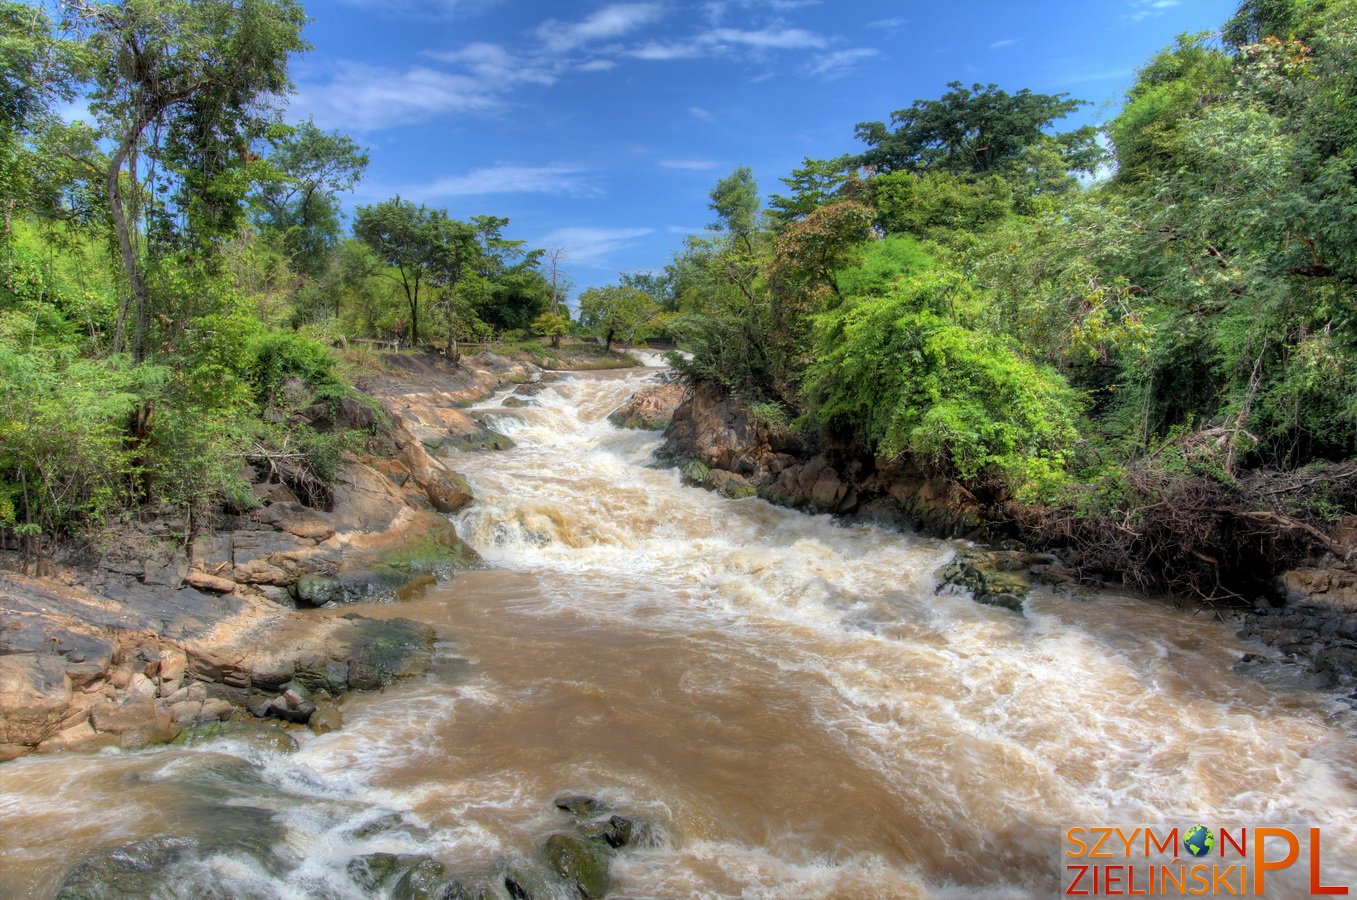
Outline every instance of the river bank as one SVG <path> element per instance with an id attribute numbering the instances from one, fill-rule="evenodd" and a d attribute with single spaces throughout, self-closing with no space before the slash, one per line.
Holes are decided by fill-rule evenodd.
<path id="1" fill-rule="evenodd" d="M 787 429 L 759 421 L 750 410 L 711 384 L 699 384 L 682 391 L 668 388 L 663 396 L 664 415 L 651 415 L 651 424 L 666 427 L 666 440 L 658 455 L 680 469 L 684 482 L 730 497 L 756 496 L 783 506 L 930 535 L 971 539 L 994 548 L 966 555 L 939 575 L 944 584 L 973 593 L 979 600 L 1020 610 L 1022 598 L 1037 584 L 1061 588 L 1123 586 L 1123 573 L 1087 557 L 1059 538 L 1060 528 L 1029 528 L 1030 517 L 1004 498 L 978 494 L 904 456 L 893 460 L 867 459 L 845 452 L 809 446 Z M 1357 701 L 1357 516 L 1350 514 L 1332 527 L 1324 550 L 1295 568 L 1270 564 L 1241 546 L 1221 559 L 1240 559 L 1248 574 L 1235 573 L 1216 560 L 1219 584 L 1258 582 L 1258 571 L 1267 577 L 1257 591 L 1235 603 L 1209 606 L 1210 613 L 1234 620 L 1242 636 L 1264 641 L 1306 672 L 1306 682 L 1319 689 L 1347 691 Z M 635 401 L 641 405 L 655 405 L 659 393 Z M 1195 602 L 1181 596 L 1169 602 Z"/>
<path id="2" fill-rule="evenodd" d="M 929 898 L 1050 896 L 1061 826 L 1076 821 L 1309 822 L 1325 829 L 1326 876 L 1352 884 L 1357 765 L 1348 712 L 1280 667 L 1241 671 L 1249 657 L 1273 654 L 1215 621 L 1114 591 L 1090 598 L 1035 585 L 1019 614 L 938 589 L 937 576 L 967 545 L 842 521 L 685 486 L 678 472 L 654 466 L 660 431 L 620 425 L 655 422 L 678 391 L 656 368 L 501 381 L 490 396 L 466 408 L 436 397 L 422 363 L 407 363 L 387 388 L 401 424 L 433 459 L 452 461 L 476 500 L 452 515 L 451 526 L 483 562 L 395 602 L 366 596 L 337 610 L 287 611 L 302 621 L 411 622 L 433 633 L 426 675 L 339 697 L 345 727 L 319 735 L 288 725 L 296 749 L 229 732 L 201 743 L 98 754 L 31 754 L 0 766 L 0 827 L 21 837 L 0 860 L 0 885 L 19 898 L 95 896 L 110 885 L 135 885 L 122 894 L 188 896 L 218 890 L 269 898 L 412 897 L 457 886 L 466 896 L 549 897 L 607 889 L 610 896 L 865 896 Z M 448 438 L 460 413 L 506 449 L 468 452 L 424 445 Z M 572 797 L 600 802 L 583 816 L 557 807 Z M 626 821 L 641 840 L 625 844 Z"/>
<path id="3" fill-rule="evenodd" d="M 355 429 L 368 435 L 363 449 L 346 455 L 337 472 L 329 510 L 302 503 L 279 473 L 246 469 L 258 506 L 248 510 L 223 509 L 190 539 L 177 519 L 151 516 L 84 545 L 68 547 L 47 565 L 47 577 L 0 572 L 0 761 L 32 752 L 91 751 L 106 747 L 137 748 L 189 737 L 223 722 L 309 725 L 320 734 L 343 722 L 335 701 L 350 690 L 373 690 L 428 669 L 433 631 L 410 620 L 372 620 L 329 607 L 386 597 L 407 597 L 480 560 L 445 518 L 473 502 L 466 480 L 450 466 L 455 454 L 506 447 L 509 443 L 463 411 L 506 385 L 540 383 L 545 372 L 530 362 L 486 352 L 454 364 L 432 354 L 387 354 L 359 383 L 373 404 L 350 400 L 306 412 L 316 430 Z"/>

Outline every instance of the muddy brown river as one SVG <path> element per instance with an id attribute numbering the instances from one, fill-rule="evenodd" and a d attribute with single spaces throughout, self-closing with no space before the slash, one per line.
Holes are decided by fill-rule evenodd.
<path id="1" fill-rule="evenodd" d="M 562 793 L 588 793 L 659 824 L 659 843 L 615 858 L 612 897 L 1050 898 L 1059 891 L 1061 836 L 1071 826 L 1134 823 L 1300 824 L 1323 828 L 1326 881 L 1357 886 L 1357 752 L 1351 721 L 1332 697 L 1233 671 L 1242 654 L 1265 652 L 1211 618 L 1112 593 L 1088 600 L 1036 593 L 1025 617 L 936 592 L 933 573 L 959 545 L 785 511 L 755 499 L 733 501 L 680 485 L 675 471 L 650 468 L 658 434 L 617 430 L 605 415 L 656 374 L 654 369 L 568 377 L 536 395 L 539 406 L 504 411 L 497 425 L 518 448 L 457 459 L 480 499 L 456 521 L 488 563 L 408 603 L 358 607 L 364 615 L 409 617 L 433 624 L 441 639 L 430 676 L 344 701 L 345 728 L 284 755 L 227 742 L 187 749 L 26 758 L 0 766 L 0 897 L 50 898 L 81 854 L 151 835 L 254 830 L 282 864 L 228 851 L 196 863 L 177 897 L 343 898 L 367 896 L 344 872 L 356 853 L 429 853 L 451 872 L 486 872 L 537 847 L 561 822 L 551 800 Z M 363 828 L 394 813 L 400 827 Z"/>

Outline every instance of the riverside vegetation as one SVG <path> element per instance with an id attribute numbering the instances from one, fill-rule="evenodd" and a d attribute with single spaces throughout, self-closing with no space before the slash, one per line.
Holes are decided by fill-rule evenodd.
<path id="1" fill-rule="evenodd" d="M 278 118 L 305 16 L 292 0 L 69 0 L 53 9 L 0 2 L 0 537 L 7 561 L 26 575 L 94 568 L 86 588 L 203 598 L 174 644 L 95 642 L 66 660 L 78 669 L 7 671 L 8 677 L 60 693 L 95 679 L 95 657 L 120 670 L 111 698 L 234 703 L 299 721 L 315 711 L 311 693 L 377 685 L 406 670 L 371 647 L 428 654 L 427 632 L 367 635 L 375 626 L 340 622 L 323 653 L 229 664 L 190 644 L 222 594 L 248 604 L 236 643 L 260 642 L 263 604 L 321 604 L 384 585 L 395 591 L 472 557 L 439 516 L 471 501 L 445 455 L 507 444 L 455 408 L 574 352 L 578 365 L 623 364 L 610 345 L 658 335 L 689 351 L 677 365 L 692 387 L 672 429 L 670 449 L 690 479 L 724 491 L 995 539 L 1012 536 L 1062 553 L 1074 573 L 1216 602 L 1253 601 L 1284 571 L 1329 556 L 1290 587 L 1350 599 L 1357 442 L 1357 180 L 1357 6 L 1349 2 L 1248 0 L 1218 35 L 1186 36 L 1148 62 L 1101 142 L 1095 128 L 1057 129 L 1081 104 L 1070 97 L 963 84 L 856 129 L 862 152 L 805 161 L 765 209 L 748 168 L 719 181 L 710 197 L 719 224 L 693 238 L 665 269 L 583 292 L 571 323 L 558 255 L 525 247 L 493 214 L 462 221 L 398 197 L 357 209 L 346 234 L 339 197 L 361 179 L 369 157 L 351 138 Z M 106 729 L 73 723 L 59 697 L 5 743 L 10 756 L 65 733 L 58 746 L 98 744 L 97 731 L 131 747 L 168 730 L 162 709 Z M 218 696 L 178 696 L 186 664 L 224 685 Z M 496 336 L 511 359 L 491 354 L 459 368 L 462 345 Z M 440 357 L 371 353 L 359 339 L 434 348 Z M 89 122 L 64 122 L 53 110 L 87 92 Z M 596 335 L 602 348 L 561 347 L 570 333 Z M 634 424 L 663 420 L 643 404 Z M 20 578 L 6 591 L 40 591 Z"/>
<path id="2" fill-rule="evenodd" d="M 1061 766 L 1045 764 L 1055 748 L 1003 730 L 1012 710 L 1053 701 L 1066 709 L 1029 731 L 1062 735 L 1087 727 L 1086 703 L 1051 687 L 1095 683 L 1110 654 L 1087 636 L 1122 635 L 1116 615 L 1152 614 L 1120 597 L 1107 611 L 1059 597 L 1072 641 L 1036 653 L 1020 616 L 937 601 L 938 622 L 907 621 L 933 599 L 937 547 L 920 546 L 905 573 L 899 536 L 864 529 L 807 538 L 808 520 L 758 504 L 740 521 L 686 510 L 688 532 L 637 497 L 676 507 L 697 497 L 648 467 L 619 468 L 591 436 L 604 413 L 590 390 L 587 417 L 543 405 L 553 369 L 629 365 L 611 346 L 655 336 L 677 341 L 679 374 L 611 412 L 617 426 L 669 430 L 664 451 L 692 485 L 877 521 L 1028 546 L 957 553 L 940 577 L 1021 615 L 1031 581 L 1111 580 L 1219 604 L 1304 598 L 1246 627 L 1314 669 L 1293 687 L 1350 688 L 1356 672 L 1357 347 L 1352 336 L 1357 253 L 1357 4 L 1340 0 L 1248 0 L 1217 36 L 1187 36 L 1148 62 L 1102 142 L 1095 128 L 1059 129 L 1080 104 L 1069 97 L 964 84 L 858 128 L 859 152 L 805 161 L 765 209 L 750 170 L 738 169 L 710 193 L 719 224 L 690 240 L 667 268 L 582 292 L 571 322 L 559 254 L 526 248 L 494 214 L 463 221 L 398 197 L 357 209 L 346 233 L 340 196 L 361 179 L 369 157 L 351 138 L 278 118 L 305 16 L 293 0 L 68 0 L 51 8 L 0 1 L 0 546 L 9 573 L 0 574 L 0 755 L 235 739 L 266 759 L 298 748 L 285 723 L 323 734 L 342 725 L 340 697 L 458 664 L 431 625 L 345 606 L 353 601 L 415 598 L 438 578 L 480 562 L 446 517 L 466 510 L 489 558 L 501 537 L 547 556 L 590 550 L 610 565 L 584 581 L 573 559 L 552 589 L 602 609 L 587 631 L 572 622 L 559 677 L 543 718 L 490 692 L 457 722 L 441 722 L 421 700 L 409 728 L 424 748 L 474 741 L 476 717 L 509 721 L 507 745 L 607 746 L 588 779 L 623 778 L 614 746 L 672 719 L 648 762 L 661 772 L 688 765 L 729 781 L 749 747 L 798 748 L 756 759 L 770 777 L 738 792 L 756 834 L 773 822 L 831 821 L 799 880 L 847 847 L 845 812 L 881 840 L 934 860 L 928 877 L 990 885 L 1048 864 L 1024 810 L 1099 787 L 1107 747 L 1068 741 Z M 400 896 L 604 896 L 628 849 L 664 847 L 664 827 L 639 811 L 552 789 L 545 841 L 464 875 L 444 870 L 432 832 L 378 809 L 336 826 L 339 892 Z M 279 883 L 303 867 L 265 798 L 279 790 L 246 762 L 169 750 L 169 779 L 201 793 L 185 828 L 140 816 L 159 835 L 86 853 L 50 887 L 67 897 L 161 892 L 208 856 L 242 852 Z M 525 455 L 515 470 L 484 454 L 514 445 L 474 404 L 518 384 L 499 405 L 539 424 L 511 433 L 542 446 L 541 429 L 577 428 L 574 458 L 600 465 L 588 490 L 640 508 L 643 540 L 723 555 L 717 575 L 753 585 L 780 615 L 787 600 L 831 610 L 833 640 L 796 665 L 829 670 L 834 690 L 803 703 L 786 690 L 807 619 L 752 618 L 758 628 L 663 632 L 653 622 L 707 589 L 665 579 L 704 567 L 614 541 L 620 515 L 605 505 L 573 518 L 545 501 L 563 457 Z M 1212 703 L 1161 703 L 1162 630 L 1181 629 L 1206 655 L 1166 655 L 1228 665 L 1217 625 L 1172 618 L 1127 660 L 1159 675 L 1131 685 L 1132 734 L 1160 734 L 1167 719 L 1202 743 L 1218 727 L 1231 753 L 1272 773 L 1283 796 L 1303 744 L 1328 731 L 1260 700 L 1256 727 L 1231 728 L 1242 705 L 1232 685 Z M 443 606 L 508 624 L 498 667 L 541 665 L 518 641 L 541 621 L 519 609 L 526 570 L 496 599 Z M 880 797 L 929 798 L 874 776 L 917 770 L 962 792 L 899 839 L 899 811 Z M 459 745 L 433 775 L 482 792 L 481 769 L 502 768 L 511 786 L 556 784 L 561 771 L 523 780 L 521 762 L 485 762 Z M 1007 849 L 956 865 L 955 847 L 1004 830 L 1020 840 Z M 508 493 L 516 480 L 533 496 L 476 505 L 459 467 Z M 1040 779 L 1004 794 L 1017 747 L 1030 752 Z M 827 565 L 892 588 L 879 597 L 848 579 L 823 602 Z M 1155 797 L 1183 781 L 1121 759 Z M 676 660 L 664 680 L 633 674 L 634 653 Z M 738 738 L 760 716 L 788 726 L 774 744 Z M 712 665 L 726 721 L 702 706 L 704 665 Z M 746 705 L 738 675 L 767 665 L 767 687 Z M 64 122 L 54 110 L 85 93 L 89 122 Z M 1017 664 L 969 666 L 1011 640 Z M 1240 790 L 1228 772 L 1208 796 L 1230 803 Z M 645 716 L 613 713 L 637 684 Z M 310 803 L 311 773 L 283 802 Z M 868 763 L 825 768 L 862 745 Z M 797 812 L 767 817 L 752 795 Z M 959 844 L 946 823 L 981 823 Z M 896 674 L 912 671 L 923 685 L 900 693 Z M 863 703 L 868 730 L 842 731 Z M 702 841 L 723 825 L 702 811 Z M 892 873 L 868 865 L 861 888 Z M 916 718 L 941 697 L 946 717 Z M 1048 652 L 1051 672 L 1024 679 Z M 468 816 L 486 800 L 441 809 Z M 972 718 L 1002 740 L 969 733 Z"/>
<path id="3" fill-rule="evenodd" d="M 710 195 L 719 222 L 708 235 L 692 238 L 661 275 L 625 279 L 614 291 L 647 291 L 665 312 L 661 323 L 693 352 L 679 366 L 703 391 L 671 453 L 740 475 L 733 489 L 847 514 L 909 482 L 895 513 L 938 532 L 1019 538 L 1061 551 L 1082 575 L 1229 606 L 1272 594 L 1278 574 L 1317 556 L 1334 560 L 1332 599 L 1356 600 L 1351 559 L 1357 454 L 1357 179 L 1357 6 L 1349 2 L 1249 1 L 1214 35 L 1186 35 L 1143 65 L 1120 113 L 1102 130 L 1057 128 L 1080 104 L 1068 97 L 953 83 L 947 93 L 856 127 L 863 151 L 803 162 L 765 209 L 748 168 L 722 179 Z M 951 513 L 932 517 L 919 493 L 950 497 Z M 712 446 L 711 433 L 725 428 L 732 436 L 725 447 Z"/>

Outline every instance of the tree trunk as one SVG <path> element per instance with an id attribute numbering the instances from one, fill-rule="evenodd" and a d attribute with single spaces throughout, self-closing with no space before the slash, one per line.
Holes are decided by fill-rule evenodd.
<path id="1" fill-rule="evenodd" d="M 131 151 L 134 138 L 129 138 L 119 148 L 110 162 L 106 178 L 106 189 L 117 240 L 123 264 L 127 273 L 133 306 L 132 353 L 134 361 L 138 363 L 145 361 L 147 334 L 149 327 L 149 308 L 147 287 L 132 242 L 131 232 L 120 188 L 120 176 L 123 165 Z M 143 126 L 133 129 L 133 134 L 140 134 Z"/>
<path id="2" fill-rule="evenodd" d="M 615 329 L 609 329 L 606 336 L 605 345 L 605 352 L 609 352 L 615 335 Z"/>

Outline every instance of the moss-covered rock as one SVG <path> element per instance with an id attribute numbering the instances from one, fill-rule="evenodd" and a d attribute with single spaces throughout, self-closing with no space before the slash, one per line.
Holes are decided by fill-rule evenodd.
<path id="1" fill-rule="evenodd" d="M 436 449 L 441 452 L 453 451 L 465 452 L 503 451 L 513 449 L 516 445 L 510 438 L 482 425 L 467 433 L 451 433 L 441 441 Z"/>
<path id="2" fill-rule="evenodd" d="M 392 900 L 434 900 L 442 897 L 441 889 L 444 875 L 444 866 L 435 860 L 426 857 L 414 861 L 405 871 L 394 884 L 391 894 Z"/>
<path id="3" fill-rule="evenodd" d="M 250 807 L 229 806 L 204 808 L 200 832 L 193 835 L 160 835 L 84 856 L 67 874 L 56 894 L 58 900 L 120 900 L 135 897 L 219 896 L 220 885 L 206 868 L 193 864 L 219 855 L 248 856 L 267 870 L 279 875 L 283 866 L 273 850 L 282 838 L 282 831 L 268 811 Z"/>
<path id="4" fill-rule="evenodd" d="M 606 895 L 611 885 L 608 853 L 600 844 L 568 834 L 558 834 L 550 836 L 543 846 L 543 853 L 548 867 L 566 882 L 574 885 L 581 895 L 587 898 L 600 898 Z"/>
<path id="5" fill-rule="evenodd" d="M 218 740 L 231 740 L 242 741 L 260 749 L 284 753 L 296 752 L 299 745 L 295 738 L 280 727 L 248 722 L 229 721 L 225 722 L 215 722 L 187 729 L 180 733 L 171 744 L 178 746 L 190 746 Z"/>
<path id="6" fill-rule="evenodd" d="M 1055 557 L 1016 550 L 991 550 L 975 548 L 960 551 L 936 573 L 939 580 L 939 591 L 950 588 L 968 591 L 977 602 L 1007 609 L 1022 614 L 1024 610 L 1024 600 L 1030 592 L 1037 574 L 1050 571 L 1055 564 Z"/>
<path id="7" fill-rule="evenodd" d="M 431 626 L 405 619 L 378 620 L 353 618 L 358 620 L 350 646 L 349 671 L 349 687 L 356 690 L 374 690 L 404 678 L 426 672 L 431 662 L 435 633 Z"/>

